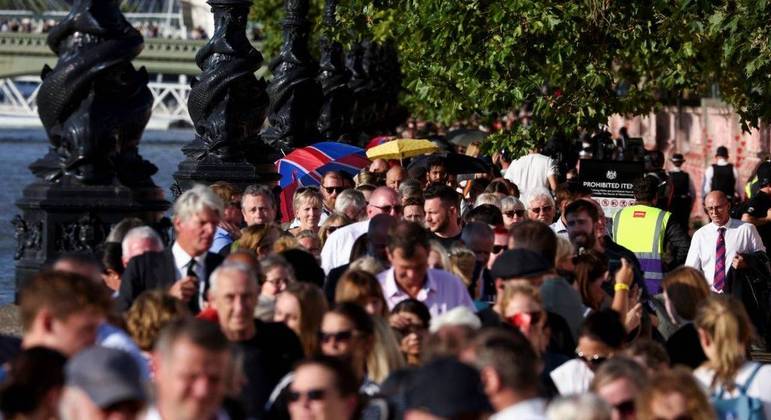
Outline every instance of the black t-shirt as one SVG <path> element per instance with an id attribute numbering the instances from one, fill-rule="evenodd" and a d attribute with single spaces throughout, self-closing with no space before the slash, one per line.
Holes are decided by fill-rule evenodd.
<path id="1" fill-rule="evenodd" d="M 455 236 L 446 238 L 439 237 L 438 235 L 432 233 L 433 239 L 439 242 L 448 252 L 452 249 L 455 244 L 462 244 L 461 239 L 461 233 Z"/>
<path id="2" fill-rule="evenodd" d="M 247 381 L 242 390 L 242 400 L 248 418 L 262 418 L 264 407 L 272 391 L 278 383 L 292 368 L 295 363 L 304 357 L 299 337 L 283 323 L 266 323 L 255 319 L 256 335 L 250 339 L 245 341 L 234 343 L 241 353 L 243 358 L 243 372 Z"/>
<path id="3" fill-rule="evenodd" d="M 759 190 L 756 195 L 751 198 L 747 205 L 745 212 L 746 213 L 753 217 L 760 218 L 766 217 L 768 211 L 771 206 L 771 196 Z M 771 245 L 771 223 L 756 227 L 767 250 L 768 250 Z"/>

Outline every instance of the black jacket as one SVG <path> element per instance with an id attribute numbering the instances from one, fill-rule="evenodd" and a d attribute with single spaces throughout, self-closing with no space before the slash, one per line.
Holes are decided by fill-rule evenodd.
<path id="1" fill-rule="evenodd" d="M 749 254 L 742 254 L 746 263 L 746 268 L 738 270 L 731 267 L 727 273 L 724 293 L 732 295 L 742 301 L 759 335 L 765 338 L 767 349 L 771 347 L 771 264 L 765 250 Z"/>
<path id="2" fill-rule="evenodd" d="M 170 288 L 176 280 L 176 270 L 171 247 L 159 252 L 147 252 L 130 260 L 121 278 L 121 283 L 116 305 L 120 311 L 127 311 L 135 299 L 143 292 L 147 290 Z M 199 279 L 205 282 L 204 291 L 208 291 L 208 278 L 214 270 L 225 259 L 221 255 L 209 252 L 205 258 L 206 279 Z"/>

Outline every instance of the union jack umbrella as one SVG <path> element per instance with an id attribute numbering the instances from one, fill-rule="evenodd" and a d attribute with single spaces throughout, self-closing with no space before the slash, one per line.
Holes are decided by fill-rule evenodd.
<path id="1" fill-rule="evenodd" d="M 330 142 L 321 142 L 295 150 L 276 162 L 277 169 L 281 177 L 279 184 L 283 190 L 295 181 L 301 186 L 307 186 L 320 185 L 321 178 L 327 172 L 333 170 L 341 171 L 354 176 L 363 168 L 371 163 L 366 157 L 365 151 L 358 147 L 342 143 Z"/>

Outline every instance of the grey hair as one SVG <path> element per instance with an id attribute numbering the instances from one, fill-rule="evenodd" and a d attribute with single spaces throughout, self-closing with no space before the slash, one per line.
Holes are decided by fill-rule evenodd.
<path id="1" fill-rule="evenodd" d="M 112 227 L 105 242 L 122 242 L 128 232 L 133 228 L 146 225 L 146 222 L 138 218 L 134 217 L 131 217 L 123 219 Z"/>
<path id="2" fill-rule="evenodd" d="M 244 199 L 248 196 L 263 196 L 267 198 L 272 208 L 276 210 L 276 203 L 274 195 L 272 189 L 266 185 L 254 184 L 246 187 L 242 194 L 242 208 Z"/>
<path id="3" fill-rule="evenodd" d="M 382 263 L 375 258 L 369 255 L 365 255 L 351 262 L 349 268 L 351 270 L 359 270 L 368 272 L 375 276 L 384 270 L 385 268 Z"/>
<path id="4" fill-rule="evenodd" d="M 357 214 L 361 214 L 367 205 L 366 198 L 362 192 L 354 189 L 346 189 L 339 194 L 335 202 L 335 211 L 339 213 L 345 214 L 345 211 L 350 207 L 354 207 Z"/>
<path id="5" fill-rule="evenodd" d="M 501 207 L 500 207 L 502 211 L 509 211 L 517 208 L 518 207 L 524 210 L 525 206 L 517 197 L 511 196 L 505 196 L 501 201 Z"/>
<path id="6" fill-rule="evenodd" d="M 295 276 L 293 267 L 288 262 L 285 258 L 280 255 L 270 255 L 265 257 L 260 260 L 260 268 L 265 278 L 269 271 L 277 267 L 283 267 L 287 272 L 291 280 L 295 281 Z"/>
<path id="7" fill-rule="evenodd" d="M 416 179 L 408 178 L 401 183 L 398 188 L 400 196 L 403 198 L 414 197 L 422 197 L 423 193 L 422 188 L 420 184 Z"/>
<path id="8" fill-rule="evenodd" d="M 586 393 L 559 398 L 550 403 L 546 412 L 546 417 L 550 420 L 611 420 L 611 408 L 606 402 L 594 394 Z"/>
<path id="9" fill-rule="evenodd" d="M 525 198 L 525 206 L 529 209 L 531 204 L 534 200 L 542 198 L 546 198 L 549 202 L 552 207 L 554 207 L 555 203 L 554 199 L 549 191 L 543 188 L 538 188 L 532 190 L 528 192 L 527 196 Z"/>
<path id="10" fill-rule="evenodd" d="M 477 198 L 474 204 L 474 208 L 475 207 L 485 204 L 489 204 L 494 206 L 500 209 L 502 205 L 501 201 L 496 194 L 492 193 L 481 193 Z"/>
<path id="11" fill-rule="evenodd" d="M 230 261 L 226 261 L 216 268 L 209 277 L 210 285 L 209 292 L 212 293 L 216 291 L 221 276 L 228 272 L 237 272 L 244 275 L 252 282 L 256 285 L 258 285 L 257 274 L 250 266 L 240 262 Z"/>
<path id="12" fill-rule="evenodd" d="M 224 204 L 220 197 L 207 187 L 200 184 L 196 184 L 190 189 L 181 194 L 175 203 L 173 209 L 174 213 L 174 217 L 184 221 L 189 219 L 200 212 L 207 208 L 215 212 L 221 217 L 224 211 Z"/>
<path id="13" fill-rule="evenodd" d="M 126 233 L 121 243 L 122 255 L 128 255 L 131 242 L 135 241 L 139 241 L 147 239 L 151 240 L 162 249 L 165 247 L 161 238 L 155 230 L 149 226 L 146 225 L 133 228 Z"/>

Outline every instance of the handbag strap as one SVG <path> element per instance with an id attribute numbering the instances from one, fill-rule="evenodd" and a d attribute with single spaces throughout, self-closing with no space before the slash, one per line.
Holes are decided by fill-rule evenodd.
<path id="1" fill-rule="evenodd" d="M 762 367 L 763 365 L 760 363 L 756 363 L 754 368 L 751 373 L 749 377 L 745 382 L 743 386 L 738 385 L 737 383 L 737 387 L 743 395 L 746 395 L 752 383 L 758 372 Z"/>
<path id="2" fill-rule="evenodd" d="M 758 372 L 763 366 L 761 363 L 756 363 L 748 379 L 745 381 L 744 385 L 739 385 L 738 383 L 734 383 L 734 386 L 739 390 L 741 395 L 745 395 L 746 397 L 748 391 L 751 384 Z M 722 400 L 725 392 L 725 385 L 720 385 L 718 393 L 714 394 L 716 398 Z"/>

